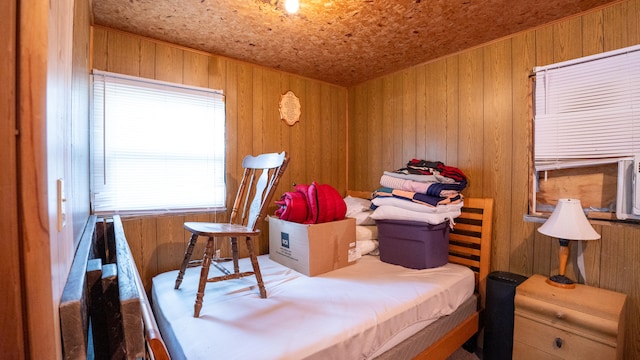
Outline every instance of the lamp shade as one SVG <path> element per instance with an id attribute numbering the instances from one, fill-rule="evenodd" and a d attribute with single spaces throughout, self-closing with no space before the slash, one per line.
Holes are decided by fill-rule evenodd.
<path id="1" fill-rule="evenodd" d="M 593 228 L 587 219 L 581 206 L 580 199 L 559 199 L 556 207 L 551 215 L 545 223 L 537 229 L 542 234 L 552 237 L 570 240 L 596 240 L 601 237 Z"/>

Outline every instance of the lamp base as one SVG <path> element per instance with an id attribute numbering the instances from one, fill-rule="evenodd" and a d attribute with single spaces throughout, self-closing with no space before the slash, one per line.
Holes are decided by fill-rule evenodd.
<path id="1" fill-rule="evenodd" d="M 575 288 L 575 284 L 572 280 L 567 277 L 563 275 L 554 275 L 550 277 L 546 280 L 547 284 L 558 287 L 567 289 L 571 289 Z"/>

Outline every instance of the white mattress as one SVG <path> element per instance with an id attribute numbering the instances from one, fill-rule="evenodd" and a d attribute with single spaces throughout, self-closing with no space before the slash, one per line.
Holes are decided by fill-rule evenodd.
<path id="1" fill-rule="evenodd" d="M 356 264 L 314 277 L 307 277 L 269 259 L 268 255 L 259 256 L 259 262 L 267 290 L 268 299 L 261 299 L 253 276 L 241 279 L 207 284 L 203 306 L 199 319 L 192 316 L 200 271 L 200 267 L 188 269 L 180 289 L 174 290 L 177 271 L 163 273 L 153 278 L 152 301 L 156 319 L 172 359 L 366 359 L 373 358 L 440 317 L 451 313 L 474 292 L 474 276 L 470 269 L 452 263 L 433 269 L 415 270 L 381 262 L 377 256 L 363 256 Z M 248 259 L 241 259 L 240 268 L 248 270 L 252 267 Z M 220 272 L 212 266 L 211 275 L 216 275 Z M 229 268 L 232 263 L 222 263 Z"/>

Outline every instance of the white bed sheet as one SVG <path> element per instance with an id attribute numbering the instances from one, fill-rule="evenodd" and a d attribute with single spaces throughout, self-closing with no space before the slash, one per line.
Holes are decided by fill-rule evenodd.
<path id="1" fill-rule="evenodd" d="M 415 270 L 382 262 L 376 256 L 363 256 L 356 264 L 314 277 L 308 277 L 277 263 L 263 255 L 258 258 L 268 294 L 268 299 L 260 299 L 254 277 L 207 284 L 203 306 L 199 319 L 192 316 L 200 268 L 188 268 L 180 290 L 174 290 L 177 270 L 161 274 L 153 278 L 152 301 L 156 318 L 172 359 L 354 359 L 370 359 L 444 315 L 450 314 L 474 292 L 474 276 L 470 269 L 452 263 L 435 269 Z M 241 258 L 240 269 L 250 269 L 250 261 Z M 212 268 L 212 275 L 219 270 Z M 232 263 L 223 263 L 230 268 Z"/>

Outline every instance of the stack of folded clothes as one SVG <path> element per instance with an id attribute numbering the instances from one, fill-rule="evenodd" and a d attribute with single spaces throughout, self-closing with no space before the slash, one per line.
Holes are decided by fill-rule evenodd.
<path id="1" fill-rule="evenodd" d="M 438 224 L 448 221 L 453 225 L 453 219 L 459 216 L 463 203 L 463 198 L 461 191 L 467 186 L 467 179 L 463 172 L 457 168 L 448 166 L 441 162 L 413 159 L 408 162 L 406 167 L 393 171 L 385 171 L 381 177 L 380 182 L 381 188 L 375 191 L 372 203 L 375 209 L 371 217 L 376 220 L 406 220 L 423 222 L 431 224 Z"/>

